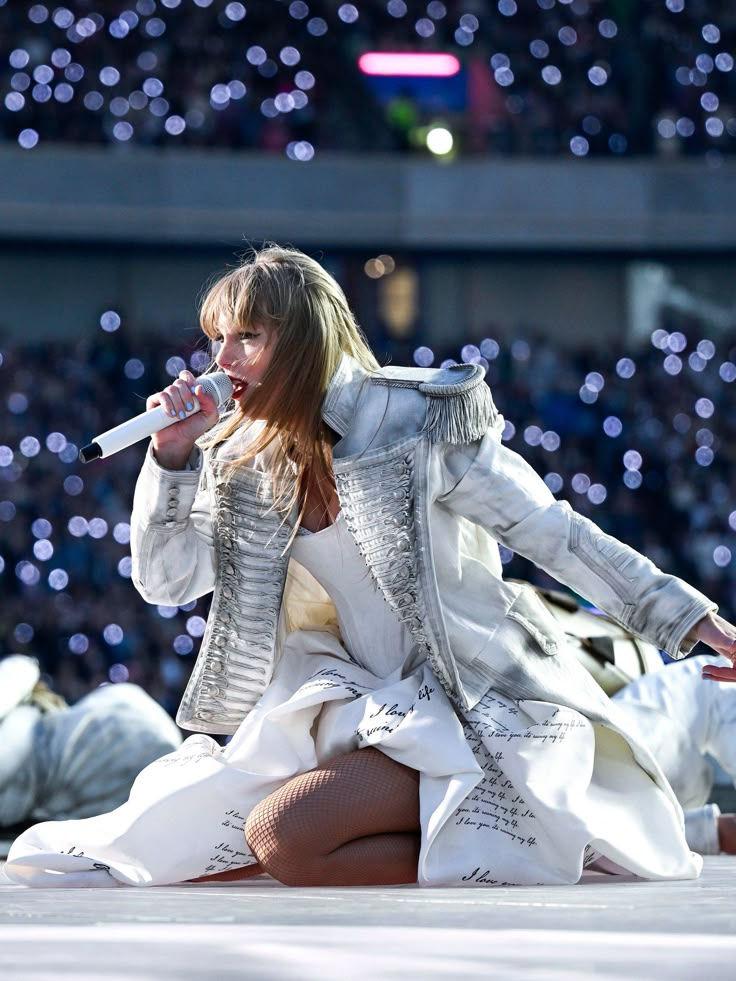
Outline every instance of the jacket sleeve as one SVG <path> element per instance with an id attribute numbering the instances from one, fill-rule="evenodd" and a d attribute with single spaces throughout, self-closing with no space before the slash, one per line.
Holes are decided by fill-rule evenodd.
<path id="1" fill-rule="evenodd" d="M 211 591 L 215 582 L 215 555 L 212 518 L 209 495 L 202 479 L 203 467 L 201 450 L 194 448 L 188 471 L 169 471 L 158 465 L 150 446 L 135 488 L 131 525 L 132 580 L 143 598 L 150 603 L 175 606 L 186 603 Z"/>
<path id="2" fill-rule="evenodd" d="M 649 559 L 602 531 L 596 524 L 574 511 L 566 501 L 557 501 L 537 473 L 516 453 L 501 444 L 497 434 L 489 431 L 481 440 L 463 445 L 442 444 L 432 448 L 434 477 L 441 489 L 438 502 L 486 529 L 499 542 L 527 558 L 632 631 L 678 659 L 691 651 L 694 642 L 685 639 L 692 628 L 707 612 L 718 609 L 714 603 L 679 578 L 661 572 Z"/>

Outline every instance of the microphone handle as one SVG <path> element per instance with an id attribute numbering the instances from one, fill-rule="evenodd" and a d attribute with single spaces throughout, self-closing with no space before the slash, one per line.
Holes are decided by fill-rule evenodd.
<path id="1" fill-rule="evenodd" d="M 80 459 L 85 463 L 109 456 L 149 436 L 181 421 L 178 416 L 170 416 L 163 405 L 158 405 L 95 437 L 95 440 L 80 450 Z M 196 396 L 192 395 L 194 407 L 187 415 L 187 418 L 200 410 L 200 405 Z"/>

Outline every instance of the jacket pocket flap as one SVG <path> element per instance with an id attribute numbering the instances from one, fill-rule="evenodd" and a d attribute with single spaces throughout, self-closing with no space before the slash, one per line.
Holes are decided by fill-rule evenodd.
<path id="1" fill-rule="evenodd" d="M 553 655 L 558 653 L 562 639 L 562 630 L 558 622 L 545 606 L 532 587 L 527 585 L 523 585 L 516 599 L 505 615 L 520 624 L 535 641 L 543 653 L 547 655 Z"/>

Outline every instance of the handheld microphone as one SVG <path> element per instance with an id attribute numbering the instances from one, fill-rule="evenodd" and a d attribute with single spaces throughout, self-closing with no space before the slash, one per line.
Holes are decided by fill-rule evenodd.
<path id="1" fill-rule="evenodd" d="M 85 463 L 109 456 L 180 421 L 178 417 L 171 417 L 161 404 L 99 435 L 79 451 L 79 459 Z M 206 394 L 214 398 L 219 408 L 232 396 L 233 384 L 225 372 L 215 372 L 198 377 L 197 384 L 202 386 Z M 187 418 L 200 410 L 199 400 L 192 394 L 194 409 L 188 413 Z"/>

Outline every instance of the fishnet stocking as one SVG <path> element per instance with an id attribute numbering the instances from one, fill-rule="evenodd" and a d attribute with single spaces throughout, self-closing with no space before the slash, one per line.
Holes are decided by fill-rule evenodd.
<path id="1" fill-rule="evenodd" d="M 418 772 L 393 760 L 376 749 L 367 748 L 339 756 L 322 766 L 294 777 L 253 809 L 245 825 L 246 840 L 261 868 L 284 884 L 296 886 L 339 885 L 384 885 L 416 882 L 420 841 Z"/>

